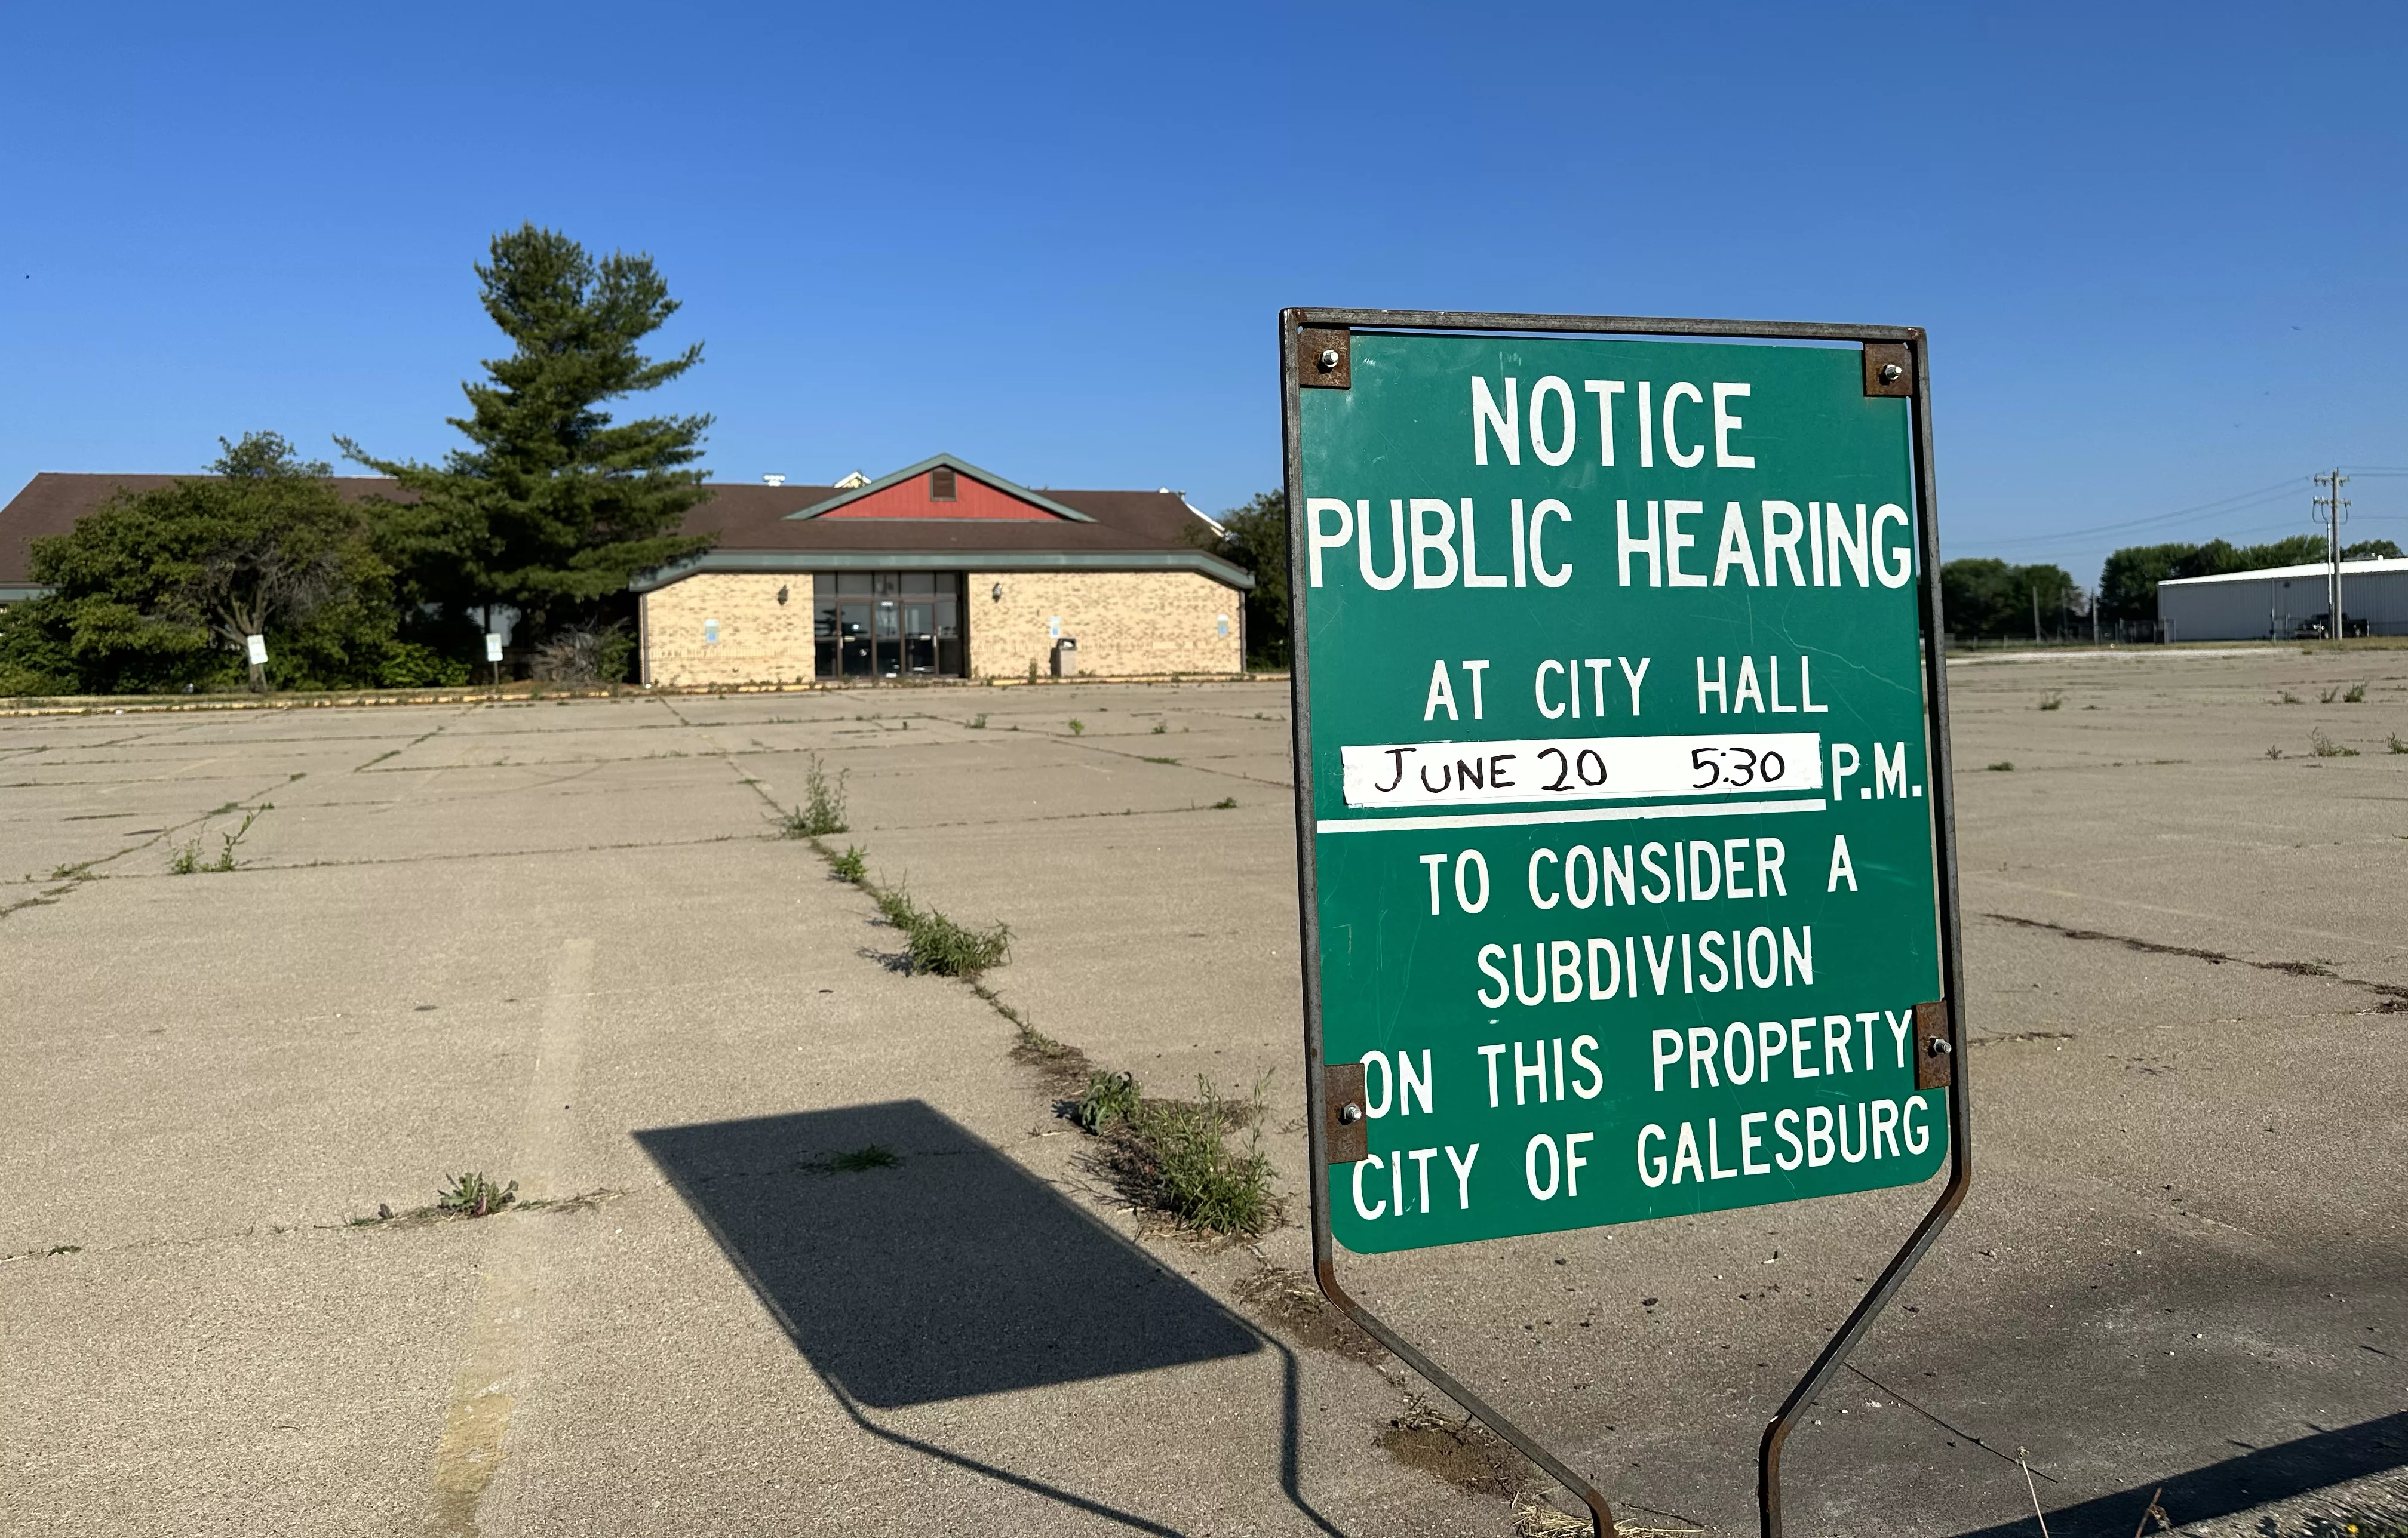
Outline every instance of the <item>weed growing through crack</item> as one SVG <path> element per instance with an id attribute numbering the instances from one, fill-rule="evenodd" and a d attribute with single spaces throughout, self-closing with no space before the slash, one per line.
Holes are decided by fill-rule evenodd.
<path id="1" fill-rule="evenodd" d="M 1081 719 L 1073 718 L 1068 721 L 1068 726 L 1070 733 L 1074 737 L 1082 735 L 1085 730 L 1085 725 Z"/>
<path id="2" fill-rule="evenodd" d="M 2313 733 L 2311 741 L 2313 753 L 2319 758 L 2332 758 L 2347 756 L 2358 756 L 2358 750 L 2337 743 L 2319 728 Z"/>
<path id="3" fill-rule="evenodd" d="M 1255 1086 L 1248 1144 L 1242 1152 L 1232 1152 L 1224 1136 L 1225 1109 L 1209 1080 L 1198 1076 L 1198 1100 L 1193 1106 L 1166 1106 L 1145 1118 L 1145 1132 L 1156 1154 L 1165 1205 L 1186 1222 L 1210 1232 L 1247 1237 L 1268 1227 L 1276 1208 L 1269 1189 L 1269 1160 L 1261 1150 L 1262 1083 Z"/>
<path id="4" fill-rule="evenodd" d="M 782 815 L 778 823 L 784 838 L 805 839 L 848 831 L 845 783 L 849 771 L 841 772 L 831 780 L 817 755 L 813 754 L 806 774 L 806 804 Z"/>
<path id="5" fill-rule="evenodd" d="M 866 876 L 866 851 L 854 847 L 849 846 L 841 855 L 832 856 L 829 861 L 831 874 L 839 880 L 858 885 Z"/>
<path id="6" fill-rule="evenodd" d="M 1152 763 L 1167 765 L 1177 765 L 1181 762 L 1175 757 L 1166 757 L 1143 756 L 1142 761 Z"/>
<path id="7" fill-rule="evenodd" d="M 178 847 L 169 866 L 170 873 L 178 876 L 193 874 L 201 868 L 201 860 L 199 839 L 195 838 Z"/>
<path id="8" fill-rule="evenodd" d="M 1224 799 L 1214 804 L 1211 809 L 1235 809 L 1238 805 L 1237 799 L 1232 796 Z"/>
<path id="9" fill-rule="evenodd" d="M 2042 692 L 2038 704 L 2037 708 L 2042 711 L 2055 711 L 2062 708 L 2065 698 L 2061 691 L 2050 690 Z"/>
<path id="10" fill-rule="evenodd" d="M 836 1153 L 826 1161 L 826 1168 L 837 1173 L 856 1173 L 898 1166 L 902 1161 L 901 1157 L 882 1145 L 872 1143 L 858 1149 Z"/>
<path id="11" fill-rule="evenodd" d="M 2279 745 L 2271 745 L 2266 750 L 2265 756 L 2270 760 L 2280 761 L 2285 755 Z"/>
<path id="12" fill-rule="evenodd" d="M 470 1218 L 483 1218 L 517 1202 L 517 1184 L 514 1180 L 499 1187 L 481 1172 L 468 1172 L 451 1177 L 451 1183 L 438 1194 L 436 1205 L 438 1210 Z"/>
<path id="13" fill-rule="evenodd" d="M 1091 1133 L 1099 1133 L 1114 1123 L 1133 1118 L 1142 1103 L 1132 1075 L 1098 1072 L 1091 1075 L 1085 1092 L 1076 1106 L 1075 1118 L 1082 1129 Z"/>
<path id="14" fill-rule="evenodd" d="M 988 930 L 977 930 L 965 926 L 936 910 L 920 908 L 904 890 L 872 892 L 883 918 L 906 936 L 905 962 L 910 972 L 969 978 L 1009 961 L 1010 934 L 1008 925 L 999 923 Z"/>
<path id="15" fill-rule="evenodd" d="M 2398 733 L 2389 733 L 2387 741 L 2389 752 L 2393 754 L 2408 754 L 2408 740 L 2404 740 Z"/>
<path id="16" fill-rule="evenodd" d="M 2364 702 L 2369 685 L 2362 681 L 2349 687 L 2342 695 L 2343 703 L 2356 704 Z"/>
<path id="17" fill-rule="evenodd" d="M 1107 1141 L 1105 1163 L 1122 1190 L 1138 1203 L 1168 1213 L 1187 1228 L 1204 1233 L 1240 1238 L 1257 1235 L 1276 1220 L 1280 1207 L 1270 1189 L 1270 1164 L 1261 1146 L 1262 1099 L 1268 1075 L 1247 1104 L 1225 1099 L 1199 1075 L 1197 1100 L 1187 1102 L 1145 1100 L 1130 1075 L 1091 1072 L 1086 1093 L 1070 1111 L 1082 1126 Z M 1243 1150 L 1231 1149 L 1226 1133 L 1240 1126 L 1250 1129 Z"/>
<path id="18" fill-rule="evenodd" d="M 1152 734 L 1167 734 L 1167 722 L 1158 720 L 1152 729 Z"/>
<path id="19" fill-rule="evenodd" d="M 2320 703 L 2325 704 L 2334 703 L 2341 693 L 2341 686 L 2335 685 L 2325 690 L 2320 696 Z"/>
<path id="20" fill-rule="evenodd" d="M 982 730 L 986 728 L 988 719 L 986 713 L 980 713 L 967 724 L 968 729 Z"/>
<path id="21" fill-rule="evenodd" d="M 236 848 L 247 834 L 262 811 L 268 808 L 262 807 L 251 811 L 235 833 L 222 835 L 222 847 L 217 859 L 205 868 L 208 871 L 218 873 L 229 873 L 240 868 L 236 854 Z"/>
<path id="22" fill-rule="evenodd" d="M 1995 772 L 2006 772 L 2013 771 L 2014 766 L 2011 761 L 1999 761 L 1986 765 L 1987 770 Z"/>
<path id="23" fill-rule="evenodd" d="M 2299 705 L 2304 703 L 2300 697 L 2286 691 L 2281 692 L 2279 703 L 2286 705 Z"/>

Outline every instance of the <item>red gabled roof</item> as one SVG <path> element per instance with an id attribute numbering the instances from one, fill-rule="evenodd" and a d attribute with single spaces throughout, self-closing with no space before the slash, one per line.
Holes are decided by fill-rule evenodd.
<path id="1" fill-rule="evenodd" d="M 966 475 L 954 474 L 953 497 L 940 501 L 935 496 L 934 470 L 873 491 L 811 516 L 833 519 L 924 519 L 1051 522 L 1063 521 L 1061 515 Z"/>

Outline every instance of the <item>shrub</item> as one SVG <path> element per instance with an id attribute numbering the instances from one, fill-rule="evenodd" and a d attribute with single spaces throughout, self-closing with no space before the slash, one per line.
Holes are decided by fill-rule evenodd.
<path id="1" fill-rule="evenodd" d="M 465 661 L 445 656 L 424 644 L 409 641 L 392 642 L 378 667 L 378 683 L 385 688 L 405 689 L 462 686 L 470 681 L 470 664 Z"/>

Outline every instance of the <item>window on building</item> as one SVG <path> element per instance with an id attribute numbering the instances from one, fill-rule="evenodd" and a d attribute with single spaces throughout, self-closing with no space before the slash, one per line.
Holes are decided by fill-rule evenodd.
<path id="1" fill-rule="evenodd" d="M 930 474 L 930 500 L 936 502 L 953 502 L 957 499 L 956 472 L 949 467 L 939 467 Z"/>

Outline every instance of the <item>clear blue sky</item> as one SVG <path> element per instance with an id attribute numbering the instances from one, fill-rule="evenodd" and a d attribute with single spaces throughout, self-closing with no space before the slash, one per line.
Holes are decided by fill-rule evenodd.
<path id="1" fill-rule="evenodd" d="M 0 496 L 39 470 L 196 470 L 222 435 L 270 427 L 331 458 L 337 432 L 389 455 L 438 456 L 462 380 L 498 348 L 469 273 L 493 232 L 528 220 L 654 257 L 685 306 L 663 342 L 707 341 L 707 362 L 657 406 L 716 414 L 708 461 L 722 479 L 876 475 L 944 449 L 1031 484 L 1180 487 L 1211 511 L 1279 480 L 1273 317 L 1284 303 L 1919 322 L 1931 331 L 1946 551 L 2063 562 L 2086 584 L 2108 548 L 2134 538 L 2265 537 L 2307 528 L 2307 473 L 2330 464 L 2408 467 L 2408 114 L 2399 107 L 2408 11 L 2396 7 L 16 7 L 9 11 L 0 238 Z M 2351 534 L 2408 539 L 2408 477 L 2363 475 Z M 2123 534 L 2099 528 L 2269 488 L 2272 497 Z"/>

